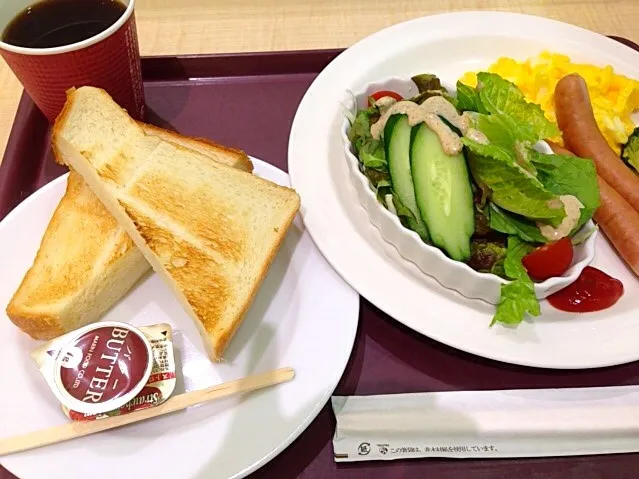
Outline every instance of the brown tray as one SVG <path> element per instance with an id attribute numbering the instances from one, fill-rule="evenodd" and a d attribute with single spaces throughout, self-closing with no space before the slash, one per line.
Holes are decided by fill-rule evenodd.
<path id="1" fill-rule="evenodd" d="M 205 137 L 244 149 L 248 153 L 286 170 L 288 134 L 295 111 L 305 91 L 316 76 L 340 51 L 333 50 L 232 55 L 143 58 L 143 73 L 150 122 L 188 134 Z M 439 344 L 404 327 L 362 299 L 359 329 L 351 359 L 336 391 L 340 395 L 456 390 L 600 386 L 639 384 L 639 367 L 635 364 L 587 371 L 558 371 L 516 367 L 476 357 Z M 336 464 L 332 457 L 333 416 L 328 404 L 304 433 L 280 455 L 251 476 L 255 478 L 360 478 L 364 479 L 418 477 L 480 479 L 574 478 L 635 478 L 639 469 L 639 454 L 592 456 L 563 458 L 466 460 L 435 459 L 368 463 Z M 52 162 L 47 122 L 28 97 L 23 94 L 0 171 L 0 218 L 39 187 L 66 171 Z M 0 466 L 0 479 L 15 478 Z"/>

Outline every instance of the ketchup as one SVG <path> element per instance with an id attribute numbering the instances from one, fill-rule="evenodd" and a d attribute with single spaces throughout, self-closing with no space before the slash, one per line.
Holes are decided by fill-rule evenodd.
<path id="1" fill-rule="evenodd" d="M 623 285 L 620 281 L 593 267 L 586 266 L 576 281 L 565 288 L 551 295 L 547 298 L 549 303 L 556 308 L 563 311 L 584 313 L 598 311 L 606 309 L 614 305 L 620 298 L 623 294 L 624 290 Z"/>

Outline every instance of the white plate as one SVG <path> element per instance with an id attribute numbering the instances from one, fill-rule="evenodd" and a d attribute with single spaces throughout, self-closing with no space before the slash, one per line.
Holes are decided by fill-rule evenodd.
<path id="1" fill-rule="evenodd" d="M 409 262 L 401 258 L 394 247 L 384 241 L 361 206 L 351 183 L 340 137 L 342 106 L 347 90 L 360 91 L 366 84 L 393 76 L 406 77 L 425 72 L 435 73 L 447 84 L 454 84 L 465 71 L 483 69 L 503 55 L 523 59 L 536 55 L 545 49 L 570 55 L 574 61 L 613 65 L 617 72 L 639 79 L 639 54 L 614 41 L 592 32 L 552 20 L 515 14 L 488 12 L 463 12 L 421 18 L 385 29 L 354 45 L 332 62 L 317 78 L 304 96 L 293 123 L 289 146 L 289 170 L 292 182 L 302 198 L 302 213 L 306 227 L 329 262 L 360 294 L 380 309 L 412 329 L 450 346 L 485 357 L 515 364 L 551 368 L 590 368 L 625 363 L 639 359 L 639 284 L 610 247 L 603 234 L 598 237 L 594 265 L 621 280 L 626 290 L 622 299 L 612 309 L 582 316 L 561 313 L 542 303 L 542 317 L 513 329 L 500 326 L 488 327 L 495 307 L 479 300 L 468 300 L 458 293 L 444 288 Z"/>
<path id="2" fill-rule="evenodd" d="M 297 371 L 292 382 L 242 397 L 199 406 L 175 414 L 69 442 L 1 458 L 1 464 L 22 479 L 55 479 L 132 477 L 193 478 L 238 478 L 247 475 L 277 455 L 305 429 L 326 403 L 343 372 L 351 352 L 358 320 L 359 296 L 334 272 L 315 247 L 300 219 L 296 218 L 248 314 L 226 353 L 226 364 L 212 364 L 206 357 L 195 327 L 157 275 L 150 275 L 105 316 L 104 320 L 123 320 L 139 325 L 168 322 L 174 326 L 176 351 L 183 367 L 183 379 L 179 379 L 176 392 L 196 389 L 278 367 L 291 366 Z M 66 175 L 45 186 L 21 204 L 0 225 L 0 306 L 0 388 L 0 437 L 7 437 L 63 423 L 66 419 L 28 354 L 38 343 L 19 331 L 4 314 L 4 308 L 32 261 L 45 228 L 65 188 Z M 285 172 L 253 158 L 256 174 L 281 184 L 289 184 Z"/>

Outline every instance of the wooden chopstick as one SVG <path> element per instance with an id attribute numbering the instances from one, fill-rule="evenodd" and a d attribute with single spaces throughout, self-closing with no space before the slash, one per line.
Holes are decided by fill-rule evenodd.
<path id="1" fill-rule="evenodd" d="M 0 456 L 65 441 L 137 422 L 181 410 L 194 405 L 241 393 L 252 391 L 292 380 L 295 374 L 293 368 L 283 368 L 224 383 L 205 389 L 173 396 L 161 405 L 119 416 L 84 422 L 73 421 L 62 425 L 0 440 Z"/>

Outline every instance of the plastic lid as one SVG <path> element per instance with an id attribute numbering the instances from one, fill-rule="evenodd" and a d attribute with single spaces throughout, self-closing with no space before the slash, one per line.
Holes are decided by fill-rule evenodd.
<path id="1" fill-rule="evenodd" d="M 82 413 L 97 414 L 113 410 L 125 404 L 142 390 L 150 375 L 153 364 L 153 355 L 150 342 L 142 332 L 129 324 L 116 322 L 103 322 L 90 325 L 79 330 L 59 352 L 54 365 L 54 392 L 60 401 L 69 408 Z"/>

